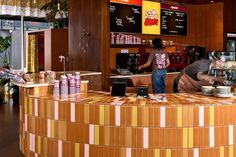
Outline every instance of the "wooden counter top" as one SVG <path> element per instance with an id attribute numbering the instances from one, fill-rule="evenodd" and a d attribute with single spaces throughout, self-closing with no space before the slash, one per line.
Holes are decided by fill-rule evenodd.
<path id="1" fill-rule="evenodd" d="M 20 87 L 28 88 L 37 87 L 49 86 L 53 86 L 53 80 L 41 79 L 36 79 L 32 82 L 22 83 L 11 82 L 14 84 Z M 85 84 L 90 82 L 87 80 L 81 80 L 81 84 Z"/>
<path id="2" fill-rule="evenodd" d="M 125 75 L 110 75 L 109 77 L 110 79 L 121 78 L 127 78 L 142 77 L 150 76 L 153 74 L 151 73 L 141 73 L 139 74 Z M 180 72 L 169 72 L 171 73 L 167 73 L 167 75 L 176 75 Z"/>

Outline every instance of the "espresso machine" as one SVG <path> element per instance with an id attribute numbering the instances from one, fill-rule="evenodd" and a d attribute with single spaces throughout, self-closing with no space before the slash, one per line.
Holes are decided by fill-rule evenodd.
<path id="1" fill-rule="evenodd" d="M 221 77 L 225 79 L 226 81 L 225 80 L 225 85 L 231 85 L 236 83 L 236 69 L 232 68 L 225 68 L 223 69 L 213 69 L 208 73 L 211 75 L 213 75 L 217 77 Z M 226 65 L 228 61 L 229 62 L 235 62 L 235 52 L 229 51 L 226 52 L 222 51 L 212 51 L 208 53 L 208 58 L 211 59 L 217 58 L 221 58 L 221 57 L 225 59 Z"/>
<path id="2" fill-rule="evenodd" d="M 116 69 L 121 73 L 119 74 L 126 75 L 138 73 L 141 71 L 138 68 L 139 65 L 141 65 L 140 63 L 141 59 L 141 55 L 138 53 L 120 53 L 116 54 Z"/>

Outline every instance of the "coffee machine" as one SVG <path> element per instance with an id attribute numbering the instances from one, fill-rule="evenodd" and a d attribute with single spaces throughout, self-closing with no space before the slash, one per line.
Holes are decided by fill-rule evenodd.
<path id="1" fill-rule="evenodd" d="M 138 68 L 139 64 L 140 66 L 141 55 L 138 53 L 119 53 L 117 54 L 116 55 L 116 66 L 117 70 L 121 73 L 124 71 L 126 71 L 126 74 L 138 73 L 140 72 Z"/>

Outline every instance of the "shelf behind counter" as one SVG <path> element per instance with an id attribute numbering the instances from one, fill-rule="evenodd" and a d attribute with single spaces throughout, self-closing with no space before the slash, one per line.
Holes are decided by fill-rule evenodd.
<path id="1" fill-rule="evenodd" d="M 116 75 L 112 74 L 109 76 L 110 82 L 111 83 L 117 81 L 123 81 L 127 82 L 127 87 L 128 85 L 127 92 L 135 92 L 135 88 L 138 85 L 145 85 L 149 86 L 149 90 L 150 94 L 152 92 L 152 88 L 151 73 L 139 73 L 141 74 L 124 75 Z M 173 84 L 174 80 L 179 72 L 168 72 L 166 76 L 166 92 L 169 93 L 173 93 Z"/>

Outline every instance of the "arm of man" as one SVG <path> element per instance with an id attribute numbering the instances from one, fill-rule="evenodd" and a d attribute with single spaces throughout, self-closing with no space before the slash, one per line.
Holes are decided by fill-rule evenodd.
<path id="1" fill-rule="evenodd" d="M 223 78 L 212 76 L 209 75 L 201 72 L 197 73 L 197 76 L 198 80 L 203 81 L 209 82 L 210 84 L 214 84 L 215 81 L 223 82 Z"/>
<path id="2" fill-rule="evenodd" d="M 151 61 L 148 60 L 145 64 L 139 66 L 138 68 L 140 69 L 145 68 L 150 66 L 151 62 Z"/>
<path id="3" fill-rule="evenodd" d="M 166 61 L 166 67 L 167 69 L 170 64 L 170 62 L 169 57 Z"/>

